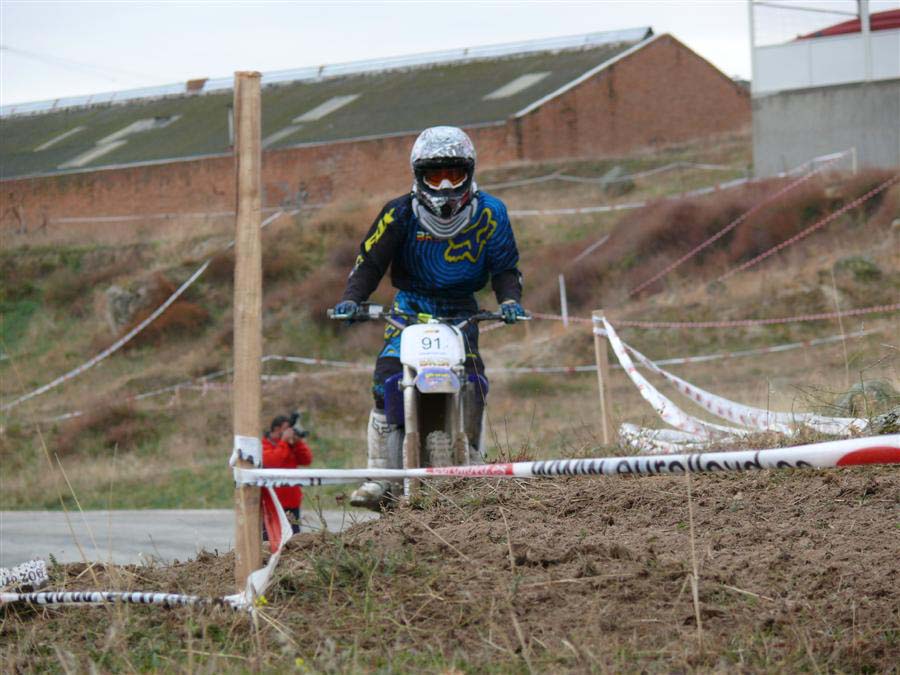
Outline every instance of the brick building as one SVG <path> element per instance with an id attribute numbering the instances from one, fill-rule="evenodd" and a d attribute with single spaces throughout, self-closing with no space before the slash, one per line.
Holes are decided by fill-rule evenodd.
<path id="1" fill-rule="evenodd" d="M 750 124 L 750 105 L 746 91 L 672 36 L 643 28 L 565 38 L 263 75 L 264 205 L 273 206 L 329 201 L 351 185 L 357 193 L 361 183 L 372 193 L 404 191 L 410 182 L 408 156 L 413 139 L 420 129 L 437 124 L 462 125 L 474 139 L 482 168 L 519 162 L 607 156 L 740 130 Z M 226 212 L 233 209 L 234 189 L 229 80 L 193 80 L 186 85 L 2 108 L 0 147 L 4 229 L 12 216 L 49 219 L 153 213 Z"/>

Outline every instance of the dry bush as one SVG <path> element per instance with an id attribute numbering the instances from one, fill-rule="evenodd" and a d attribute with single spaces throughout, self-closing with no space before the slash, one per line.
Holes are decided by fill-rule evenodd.
<path id="1" fill-rule="evenodd" d="M 76 270 L 69 267 L 61 267 L 54 271 L 47 279 L 44 285 L 43 297 L 50 304 L 60 308 L 65 308 L 77 316 L 83 316 L 87 309 L 87 302 L 96 288 L 133 271 L 139 256 L 133 255 L 115 262 L 101 269 L 89 270 Z"/>
<path id="2" fill-rule="evenodd" d="M 127 344 L 125 348 L 135 348 L 147 345 L 160 345 L 165 339 L 180 339 L 199 335 L 210 320 L 209 312 L 197 303 L 180 298 L 167 308 L 165 312 L 146 327 Z M 126 334 L 153 313 L 176 289 L 174 283 L 163 275 L 158 274 L 146 308 L 138 312 L 130 323 L 121 330 L 119 337 Z"/>
<path id="3" fill-rule="evenodd" d="M 204 275 L 206 281 L 210 282 L 225 283 L 233 283 L 235 261 L 234 248 L 229 249 L 216 254 L 211 260 Z"/>
<path id="4" fill-rule="evenodd" d="M 711 195 L 681 200 L 660 200 L 624 216 L 614 228 L 606 245 L 585 260 L 571 266 L 549 264 L 588 247 L 594 237 L 549 251 L 541 256 L 540 269 L 559 269 L 565 272 L 570 309 L 585 309 L 590 304 L 599 306 L 627 297 L 627 292 L 685 254 L 787 184 L 787 179 L 772 179 Z M 736 228 L 686 262 L 673 274 L 708 280 L 788 239 L 818 220 L 879 185 L 891 175 L 888 171 L 870 170 L 852 176 L 809 181 L 754 212 Z M 873 224 L 886 224 L 896 217 L 899 198 L 894 190 L 876 196 L 831 224 L 832 228 L 853 227 L 870 216 Z M 538 283 L 535 292 L 529 291 L 529 303 L 540 309 L 558 307 L 557 280 L 535 275 Z M 666 279 L 661 279 L 647 288 L 645 293 L 655 293 L 665 289 Z"/>
<path id="5" fill-rule="evenodd" d="M 289 240 L 285 243 L 275 246 L 263 244 L 262 263 L 263 280 L 267 283 L 296 279 L 309 270 L 311 261 L 310 257 L 304 249 Z M 233 248 L 215 255 L 212 259 L 205 273 L 207 281 L 231 284 L 234 278 L 235 256 Z"/>
<path id="6" fill-rule="evenodd" d="M 295 297 L 298 304 L 306 308 L 313 319 L 320 322 L 326 321 L 326 310 L 334 305 L 340 298 L 345 286 L 348 274 L 351 269 L 356 256 L 358 243 L 354 240 L 346 238 L 342 241 L 336 242 L 330 251 L 324 264 L 318 269 L 303 280 L 296 289 Z"/>
<path id="7" fill-rule="evenodd" d="M 137 410 L 132 402 L 110 401 L 91 405 L 85 413 L 64 423 L 56 436 L 54 446 L 60 456 L 82 451 L 92 452 L 96 450 L 118 448 L 119 451 L 129 451 L 137 449 L 142 443 L 155 439 L 158 435 L 158 431 L 152 419 Z"/>

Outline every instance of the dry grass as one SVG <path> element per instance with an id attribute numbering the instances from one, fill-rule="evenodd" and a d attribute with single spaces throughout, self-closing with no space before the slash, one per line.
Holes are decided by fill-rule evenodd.
<path id="1" fill-rule="evenodd" d="M 114 450 L 125 452 L 137 450 L 140 445 L 158 438 L 160 430 L 147 413 L 139 411 L 133 403 L 117 401 L 91 403 L 87 405 L 85 414 L 70 420 L 63 424 L 54 440 L 53 446 L 57 454 L 62 457 L 85 450 L 91 454 L 101 454 L 107 457 Z"/>
<path id="2" fill-rule="evenodd" d="M 150 345 L 158 346 L 166 339 L 185 339 L 198 336 L 206 327 L 210 318 L 210 312 L 196 302 L 187 300 L 182 297 L 171 304 L 164 312 L 137 335 L 126 345 L 124 349 L 135 349 Z M 131 321 L 122 328 L 117 338 L 126 334 L 147 318 L 175 292 L 177 285 L 163 274 L 158 273 L 143 309 L 137 312 Z"/>
<path id="3" fill-rule="evenodd" d="M 571 312 L 581 315 L 601 304 L 615 317 L 702 319 L 786 314 L 833 309 L 832 266 L 842 308 L 893 301 L 900 286 L 896 218 L 899 189 L 890 190 L 862 228 L 851 219 L 778 256 L 781 263 L 734 277 L 724 289 L 695 284 L 694 276 L 714 274 L 713 257 L 666 280 L 665 291 L 615 308 L 623 298 L 627 274 L 653 266 L 692 243 L 675 237 L 657 251 L 639 235 L 645 221 L 629 216 L 614 228 L 617 236 L 578 266 L 567 265 L 597 235 L 593 230 L 574 238 L 568 221 L 551 224 L 523 220 L 516 224 L 521 239 L 545 243 L 522 245 L 527 305 L 533 310 L 558 311 L 557 270 L 566 269 Z M 263 232 L 264 247 L 277 262 L 266 285 L 264 320 L 265 351 L 371 362 L 381 342 L 379 325 L 344 327 L 323 321 L 324 310 L 338 299 L 359 241 L 387 194 L 368 201 L 333 205 L 315 213 L 279 219 Z M 6 427 L 19 427 L 21 421 L 82 409 L 92 401 L 145 391 L 227 367 L 231 360 L 230 259 L 221 255 L 185 301 L 188 311 L 178 303 L 150 327 L 148 347 L 129 350 L 23 407 Z M 491 399 L 491 453 L 515 454 L 524 450 L 544 456 L 559 456 L 597 446 L 594 379 L 589 375 L 494 378 Z M 680 373 L 708 389 L 750 404 L 786 411 L 815 404 L 805 392 L 829 401 L 845 390 L 843 356 L 839 345 L 752 360 L 696 365 Z M 315 373 L 316 367 L 269 365 L 269 372 L 296 372 L 298 379 L 266 388 L 264 418 L 297 406 L 309 409 L 319 459 L 333 467 L 362 462 L 369 385 L 369 374 Z M 64 325 L 50 313 L 36 313 L 23 339 L 39 357 L 21 359 L 23 383 L 4 377 L 3 391 L 22 393 L 77 365 L 110 342 L 96 302 L 94 314 Z M 135 404 L 170 429 L 203 429 L 190 456 L 213 475 L 228 444 L 229 390 L 210 389 L 205 393 L 189 389 Z M 578 327 L 561 336 L 557 327 L 537 324 L 485 334 L 481 344 L 489 366 L 583 364 L 593 362 L 590 334 Z M 837 332 L 838 326 L 808 325 L 728 331 L 626 331 L 623 337 L 653 357 L 747 348 Z M 885 340 L 897 327 L 888 316 L 865 319 L 864 327 L 881 327 L 882 334 L 848 342 L 850 379 L 896 378 L 896 364 Z M 736 191 L 686 205 L 680 221 L 698 237 L 720 225 L 750 198 Z M 222 243 L 198 238 L 180 251 L 192 262 L 174 266 L 177 247 L 163 246 L 141 266 L 165 270 L 167 279 L 180 279 Z M 613 389 L 617 419 L 656 425 L 655 416 L 630 384 L 614 374 Z M 166 477 L 186 465 L 178 434 L 166 431 L 152 450 Z M 96 472 L 102 472 L 102 455 L 68 469 L 80 492 L 91 492 Z M 871 176 L 825 184 L 827 206 L 865 189 Z M 33 265 L 27 276 L 39 287 L 49 259 L 23 254 L 14 271 Z M 851 263 L 835 266 L 847 256 L 867 256 L 881 274 L 859 276 Z M 727 162 L 734 149 L 707 148 L 694 158 Z M 21 485 L 5 500 L 20 507 L 39 492 Z M 676 206 L 658 205 L 648 231 L 664 228 L 663 212 Z M 128 499 L 149 499 L 152 491 L 137 484 Z M 27 449 L 28 433 L 5 443 Z M 385 302 L 391 295 L 386 282 L 376 297 Z M 860 320 L 845 323 L 847 332 L 864 325 Z M 614 225 L 612 219 L 596 220 L 601 228 Z M 729 249 L 715 253 L 725 265 Z M 707 219 L 694 227 L 692 213 Z M 195 298 L 203 298 L 199 313 L 194 310 Z M 798 202 L 795 213 L 810 208 Z M 5 293 L 17 285 L 3 283 Z"/>

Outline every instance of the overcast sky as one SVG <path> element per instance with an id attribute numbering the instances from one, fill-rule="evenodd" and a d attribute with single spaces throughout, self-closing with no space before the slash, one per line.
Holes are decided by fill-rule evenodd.
<path id="1" fill-rule="evenodd" d="M 46 2 L 39 0 L 0 0 L 0 103 L 7 104 L 185 81 L 192 78 L 228 76 L 236 70 L 276 70 L 413 53 L 651 25 L 656 33 L 670 32 L 731 76 L 750 77 L 747 0 L 630 0 L 530 2 L 251 2 Z M 836 23 L 844 17 L 769 10 L 766 27 L 796 34 L 810 28 L 809 21 Z M 851 12 L 857 4 L 852 0 L 811 1 L 806 3 Z M 900 6 L 898 1 L 874 3 L 875 9 Z"/>

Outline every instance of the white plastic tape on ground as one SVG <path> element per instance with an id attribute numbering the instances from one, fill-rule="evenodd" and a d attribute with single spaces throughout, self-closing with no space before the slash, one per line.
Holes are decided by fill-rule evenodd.
<path id="1" fill-rule="evenodd" d="M 233 470 L 236 483 L 269 487 L 296 485 L 314 485 L 326 480 L 398 480 L 412 478 L 515 478 L 588 475 L 649 475 L 691 472 L 740 471 L 759 469 L 805 468 L 823 468 L 878 464 L 900 464 L 900 434 L 841 440 L 785 448 L 665 455 L 567 459 L 443 467 L 431 467 L 408 469 L 249 469 L 237 468 Z"/>
<path id="2" fill-rule="evenodd" d="M 5 604 L 18 603 L 38 605 L 86 605 L 109 604 L 136 604 L 159 605 L 165 607 L 216 605 L 230 606 L 236 609 L 243 609 L 222 598 L 206 598 L 198 596 L 149 592 L 87 591 L 57 592 L 48 591 L 44 592 L 20 593 L 0 593 L 0 605 Z"/>
<path id="3" fill-rule="evenodd" d="M 735 402 L 707 391 L 682 379 L 661 368 L 631 346 L 624 345 L 640 363 L 670 382 L 678 391 L 715 416 L 731 422 L 762 431 L 776 431 L 789 436 L 794 434 L 797 426 L 804 425 L 821 432 L 836 435 L 848 435 L 853 431 L 864 431 L 868 424 L 866 420 L 855 418 L 826 417 L 810 413 L 785 413 L 769 411 Z"/>
<path id="4" fill-rule="evenodd" d="M 33 588 L 39 588 L 44 585 L 49 581 L 48 572 L 45 560 L 35 559 L 20 564 L 11 568 L 0 568 L 0 588 L 25 586 L 29 586 Z"/>
<path id="5" fill-rule="evenodd" d="M 638 389 L 644 399 L 654 408 L 664 421 L 674 428 L 706 439 L 724 435 L 743 435 L 750 434 L 749 430 L 723 426 L 701 420 L 686 413 L 652 386 L 635 368 L 623 344 L 612 327 L 606 320 L 602 319 L 607 336 L 615 354 L 626 373 Z"/>
<path id="6" fill-rule="evenodd" d="M 219 598 L 208 598 L 190 595 L 150 592 L 90 591 L 65 592 L 51 591 L 26 593 L 0 592 L 0 604 L 20 603 L 38 605 L 90 605 L 119 603 L 157 605 L 165 607 L 198 606 L 223 606 L 252 612 L 256 610 L 258 600 L 265 592 L 271 581 L 273 573 L 285 545 L 292 536 L 292 530 L 284 511 L 273 490 L 267 487 L 266 507 L 272 510 L 269 515 L 278 519 L 274 528 L 278 535 L 277 546 L 264 567 L 250 574 L 244 590 L 240 593 Z"/>
<path id="7" fill-rule="evenodd" d="M 625 446 L 636 450 L 641 454 L 671 454 L 684 452 L 705 450 L 709 448 L 710 443 L 699 436 L 670 429 L 651 429 L 624 422 L 619 428 L 618 435 L 619 439 Z"/>
<path id="8" fill-rule="evenodd" d="M 276 548 L 270 556 L 265 566 L 251 573 L 247 580 L 245 590 L 237 595 L 227 596 L 225 600 L 236 607 L 249 610 L 255 607 L 257 599 L 264 594 L 270 583 L 274 571 L 284 547 L 293 534 L 292 529 L 281 504 L 272 488 L 266 488 L 262 506 L 264 510 L 268 509 L 273 510 L 277 516 L 276 532 L 270 531 L 270 537 L 273 541 L 277 541 Z"/>

